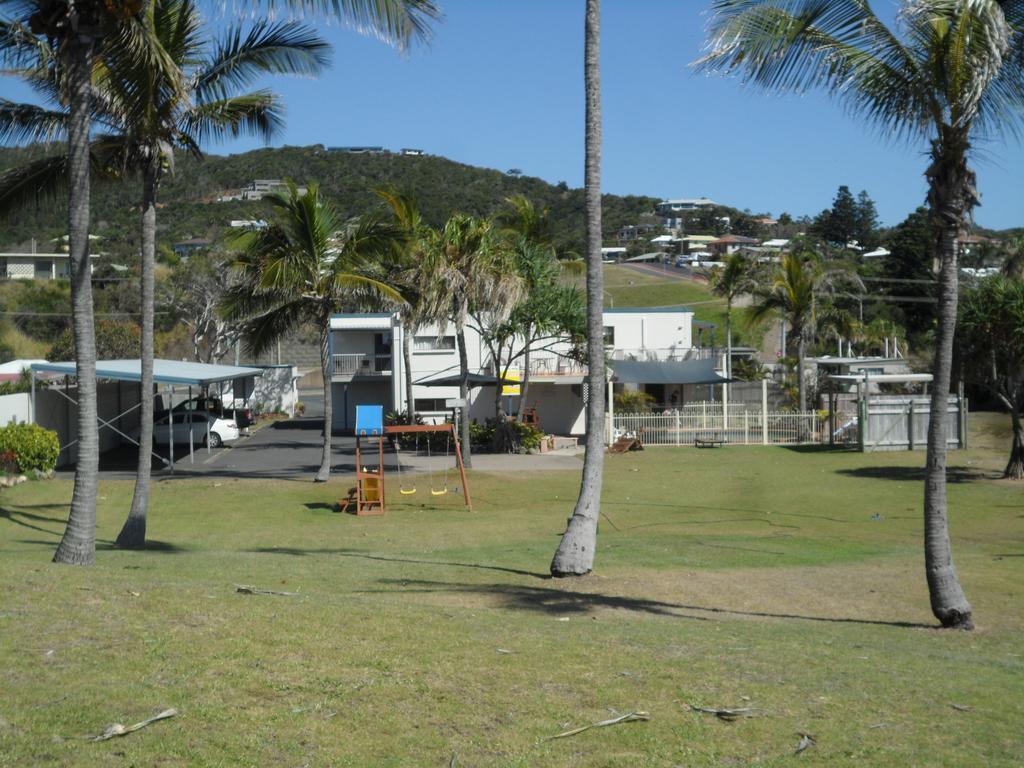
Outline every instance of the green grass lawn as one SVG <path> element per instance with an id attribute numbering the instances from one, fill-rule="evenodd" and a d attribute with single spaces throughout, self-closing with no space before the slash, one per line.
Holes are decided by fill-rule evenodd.
<path id="1" fill-rule="evenodd" d="M 87 569 L 50 565 L 71 494 L 69 481 L 30 482 L 0 494 L 0 766 L 719 766 L 803 764 L 837 766 L 1018 766 L 1024 763 L 1024 606 L 1024 488 L 997 479 L 1005 441 L 989 428 L 969 451 L 952 456 L 951 522 L 958 565 L 979 626 L 973 633 L 936 631 L 929 611 L 921 551 L 921 455 L 808 452 L 781 448 L 659 449 L 608 458 L 596 574 L 582 579 L 552 581 L 544 575 L 578 488 L 577 473 L 471 474 L 476 512 L 466 514 L 455 495 L 401 497 L 383 518 L 356 518 L 330 510 L 350 478 L 324 486 L 288 481 L 174 480 L 157 482 L 151 502 L 151 551 L 123 552 L 109 548 L 130 501 L 130 482 L 101 484 L 98 565 Z M 79 740 L 117 722 L 132 724 L 171 706 L 181 714 L 124 738 L 98 743 Z M 637 710 L 650 713 L 650 721 L 613 726 L 550 742 L 546 736 Z M 686 707 L 754 707 L 756 716 L 729 723 Z M 239 583 L 297 595 L 274 597 L 237 594 Z M 817 744 L 795 758 L 799 731 L 812 734 Z"/>

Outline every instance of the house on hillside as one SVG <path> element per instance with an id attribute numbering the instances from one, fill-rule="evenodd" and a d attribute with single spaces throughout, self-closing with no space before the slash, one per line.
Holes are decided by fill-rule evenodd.
<path id="1" fill-rule="evenodd" d="M 605 340 L 609 359 L 610 391 L 640 390 L 649 393 L 658 403 L 675 404 L 706 397 L 705 387 L 721 384 L 721 351 L 693 347 L 693 312 L 684 308 L 623 308 L 604 311 Z M 383 404 L 385 411 L 407 411 L 404 368 L 401 352 L 403 331 L 397 314 L 388 313 L 338 314 L 331 319 L 330 347 L 334 430 L 353 429 L 357 404 Z M 568 340 L 554 340 L 531 352 L 529 367 L 530 389 L 526 406 L 535 407 L 543 429 L 548 433 L 580 436 L 585 432 L 584 407 L 587 369 Z M 459 374 L 459 364 L 453 327 L 441 333 L 435 325 L 418 330 L 412 340 L 413 409 L 428 421 L 441 421 L 451 414 L 446 402 L 459 396 L 458 387 L 447 383 L 439 386 L 432 383 Z M 467 355 L 471 374 L 493 375 L 493 362 L 478 332 L 467 327 Z M 470 418 L 481 422 L 494 416 L 495 387 L 488 385 L 470 390 L 469 404 Z M 516 360 L 511 369 L 521 378 L 524 361 Z M 511 412 L 518 412 L 520 403 L 511 402 Z"/>
<path id="2" fill-rule="evenodd" d="M 173 250 L 176 256 L 182 260 L 186 260 L 193 254 L 204 250 L 208 248 L 212 245 L 212 240 L 204 238 L 195 238 L 173 243 Z"/>
<path id="3" fill-rule="evenodd" d="M 71 274 L 69 253 L 33 253 L 0 252 L 0 279 L 25 279 L 46 280 L 69 279 Z M 98 258 L 99 254 L 92 254 L 91 260 Z M 89 268 L 95 271 L 95 264 L 91 263 Z"/>
<path id="4" fill-rule="evenodd" d="M 737 235 L 730 234 L 722 237 L 707 244 L 707 248 L 711 253 L 714 259 L 719 260 L 742 249 L 750 247 L 758 246 L 760 242 L 758 239 Z"/>

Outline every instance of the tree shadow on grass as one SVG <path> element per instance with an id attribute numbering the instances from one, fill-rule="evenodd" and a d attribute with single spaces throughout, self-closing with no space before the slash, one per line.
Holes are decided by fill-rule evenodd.
<path id="1" fill-rule="evenodd" d="M 179 554 L 188 551 L 188 548 L 184 547 L 168 542 L 151 539 L 147 539 L 143 547 L 136 549 L 128 549 L 116 547 L 113 542 L 106 541 L 102 542 L 97 541 L 97 550 L 112 551 L 137 552 L 149 552 L 161 554 Z"/>
<path id="2" fill-rule="evenodd" d="M 294 556 L 329 555 L 370 560 L 384 562 L 466 568 L 501 572 L 541 579 L 551 579 L 550 574 L 533 572 L 521 569 L 492 565 L 443 561 L 434 561 L 379 555 L 357 550 L 342 548 L 304 548 L 282 547 L 264 547 L 246 551 L 261 554 L 277 554 Z"/>
<path id="3" fill-rule="evenodd" d="M 31 509 L 47 509 L 62 510 L 67 507 L 60 505 L 39 504 L 41 505 L 6 505 L 0 508 L 0 520 L 6 520 L 16 525 L 50 535 L 61 536 L 63 532 L 50 530 L 32 523 L 51 523 L 60 525 L 66 521 L 66 516 L 62 517 L 59 513 L 56 517 L 25 511 Z"/>
<path id="4" fill-rule="evenodd" d="M 800 444 L 786 445 L 780 447 L 788 451 L 804 454 L 839 453 L 852 453 L 859 452 L 859 449 L 853 446 L 842 445 Z"/>
<path id="5" fill-rule="evenodd" d="M 925 478 L 925 467 L 884 466 L 871 466 L 836 470 L 836 474 L 865 479 L 878 479 L 911 482 L 923 482 Z M 946 475 L 948 483 L 966 483 L 995 478 L 996 476 L 978 470 L 959 467 L 948 467 Z"/>
<path id="6" fill-rule="evenodd" d="M 474 593 L 498 597 L 506 608 L 563 616 L 569 614 L 584 614 L 599 608 L 611 608 L 668 617 L 708 621 L 717 615 L 783 619 L 815 622 L 920 629 L 938 629 L 932 625 L 908 622 L 794 614 L 764 611 L 745 611 L 648 599 L 560 589 L 548 587 L 502 584 L 472 584 L 402 579 L 382 579 L 377 582 L 388 587 L 401 587 L 401 592 L 440 593 Z M 396 589 L 361 590 L 362 592 L 395 594 Z"/>

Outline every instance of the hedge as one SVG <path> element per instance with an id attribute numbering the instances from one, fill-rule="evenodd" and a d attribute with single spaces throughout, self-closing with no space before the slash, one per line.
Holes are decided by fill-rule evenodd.
<path id="1" fill-rule="evenodd" d="M 60 449 L 57 433 L 35 424 L 13 424 L 0 428 L 0 454 L 10 452 L 15 453 L 18 470 L 24 472 L 35 470 L 47 472 L 55 468 Z"/>

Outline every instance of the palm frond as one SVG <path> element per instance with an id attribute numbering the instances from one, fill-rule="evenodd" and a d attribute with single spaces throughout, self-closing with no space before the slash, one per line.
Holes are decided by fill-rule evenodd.
<path id="1" fill-rule="evenodd" d="M 803 92 L 819 86 L 842 97 L 849 108 L 866 115 L 884 129 L 900 134 L 920 135 L 935 111 L 931 92 L 921 87 L 924 80 L 918 59 L 874 13 L 868 0 L 717 0 L 713 5 L 710 52 L 694 65 L 704 71 L 740 73 L 743 80 L 768 90 Z"/>
<path id="2" fill-rule="evenodd" d="M 429 41 L 431 34 L 431 24 L 441 18 L 441 13 L 434 0 L 287 0 L 290 6 L 300 11 L 335 15 L 343 19 L 362 34 L 378 38 L 404 51 L 415 41 Z M 272 0 L 267 0 L 267 5 L 271 4 Z"/>
<path id="3" fill-rule="evenodd" d="M 198 100 L 222 98 L 237 89 L 249 86 L 256 78 L 269 73 L 315 76 L 330 64 L 330 45 L 311 28 L 297 22 L 272 23 L 263 21 L 252 26 L 247 33 L 240 27 L 233 27 L 218 44 L 210 58 L 203 63 L 195 77 L 194 89 Z"/>
<path id="4" fill-rule="evenodd" d="M 53 111 L 31 104 L 20 104 L 4 99 L 0 99 L 0 143 L 14 144 L 31 143 L 50 143 L 63 137 L 67 126 L 67 113 L 63 111 Z"/>
<path id="5" fill-rule="evenodd" d="M 218 141 L 245 135 L 254 135 L 269 143 L 284 127 L 284 110 L 278 97 L 266 89 L 255 92 L 197 104 L 183 114 L 180 134 L 176 138 L 178 142 L 190 148 L 211 141 Z"/>

